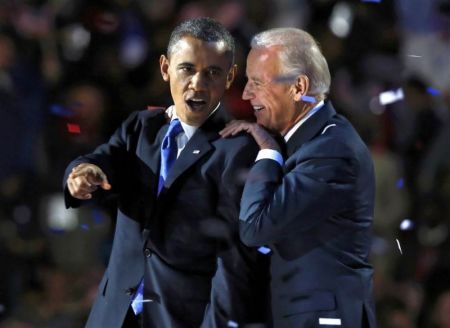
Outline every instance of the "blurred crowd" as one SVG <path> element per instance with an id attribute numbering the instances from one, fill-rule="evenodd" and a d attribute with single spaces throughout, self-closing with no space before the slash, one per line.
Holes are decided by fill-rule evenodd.
<path id="1" fill-rule="evenodd" d="M 106 203 L 100 206 L 65 210 L 61 188 L 63 172 L 69 161 L 107 140 L 108 136 L 131 111 L 145 109 L 149 106 L 169 106 L 171 101 L 168 87 L 160 78 L 159 57 L 164 52 L 170 31 L 179 21 L 198 16 L 211 16 L 223 23 L 237 39 L 238 78 L 224 100 L 227 107 L 237 118 L 251 118 L 252 110 L 240 97 L 245 83 L 245 60 L 251 36 L 265 28 L 287 26 L 303 28 L 317 38 L 329 63 L 332 74 L 331 98 L 337 110 L 353 123 L 371 150 L 375 164 L 377 185 L 372 262 L 375 267 L 375 285 L 378 325 L 383 328 L 435 327 L 450 328 L 450 0 L 213 0 L 184 1 L 175 0 L 0 0 L 0 327 L 81 327 L 85 321 L 110 252 L 114 205 Z"/>

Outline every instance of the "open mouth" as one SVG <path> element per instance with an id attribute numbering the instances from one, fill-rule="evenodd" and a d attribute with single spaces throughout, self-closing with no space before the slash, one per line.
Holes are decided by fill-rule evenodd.
<path id="1" fill-rule="evenodd" d="M 200 110 L 204 108 L 207 103 L 205 100 L 197 98 L 193 98 L 186 100 L 187 105 L 189 106 L 191 110 Z"/>
<path id="2" fill-rule="evenodd" d="M 253 108 L 255 112 L 259 112 L 264 109 L 264 106 L 253 106 Z"/>

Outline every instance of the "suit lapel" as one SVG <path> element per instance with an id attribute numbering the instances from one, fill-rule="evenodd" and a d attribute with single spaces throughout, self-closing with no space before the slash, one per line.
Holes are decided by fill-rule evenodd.
<path id="1" fill-rule="evenodd" d="M 179 178 L 182 174 L 196 163 L 203 157 L 213 149 L 212 142 L 220 137 L 218 133 L 225 125 L 228 119 L 229 119 L 224 109 L 221 107 L 200 127 L 197 130 L 187 144 L 173 165 L 169 173 L 165 182 L 165 188 L 170 188 L 174 181 Z"/>
<path id="2" fill-rule="evenodd" d="M 336 114 L 336 113 L 331 103 L 329 101 L 324 104 L 324 106 L 302 124 L 292 136 L 287 143 L 287 156 L 289 157 L 304 143 L 312 138 L 317 135 L 329 119 Z"/>

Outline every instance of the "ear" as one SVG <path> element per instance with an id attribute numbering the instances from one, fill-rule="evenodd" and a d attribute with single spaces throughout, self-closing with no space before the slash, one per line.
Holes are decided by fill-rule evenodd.
<path id="1" fill-rule="evenodd" d="M 163 80 L 167 82 L 170 80 L 170 77 L 168 72 L 169 68 L 169 62 L 168 58 L 164 55 L 161 55 L 160 58 L 160 69 Z"/>
<path id="2" fill-rule="evenodd" d="M 226 86 L 226 90 L 228 90 L 231 86 L 234 80 L 237 73 L 237 66 L 235 63 L 230 69 L 227 75 Z"/>
<path id="3" fill-rule="evenodd" d="M 294 101 L 300 101 L 302 97 L 303 96 L 307 94 L 309 90 L 309 79 L 307 76 L 302 74 L 303 75 L 299 75 L 294 86 L 295 91 L 294 92 Z"/>

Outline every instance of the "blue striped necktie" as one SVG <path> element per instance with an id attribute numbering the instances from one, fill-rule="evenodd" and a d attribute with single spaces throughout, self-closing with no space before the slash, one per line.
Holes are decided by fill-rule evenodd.
<path id="1" fill-rule="evenodd" d="M 164 138 L 161 145 L 161 161 L 159 178 L 157 195 L 159 195 L 164 186 L 164 184 L 170 169 L 175 161 L 177 157 L 178 147 L 177 148 L 176 136 L 183 131 L 180 121 L 177 119 L 171 120 L 171 122 Z M 136 315 L 142 312 L 143 308 L 143 299 L 144 283 L 142 279 L 134 297 L 131 304 L 133 310 Z"/>

